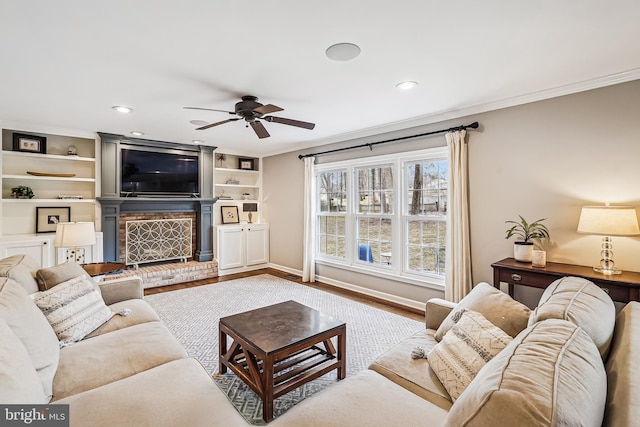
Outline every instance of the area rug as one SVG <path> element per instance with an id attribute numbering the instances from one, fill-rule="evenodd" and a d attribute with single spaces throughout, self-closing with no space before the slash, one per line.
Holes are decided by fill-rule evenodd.
<path id="1" fill-rule="evenodd" d="M 344 321 L 347 325 L 347 377 L 367 368 L 376 357 L 404 338 L 425 327 L 423 323 L 375 308 L 329 293 L 266 274 L 146 296 L 145 300 L 149 302 L 166 325 L 182 344 L 190 355 L 200 361 L 244 418 L 253 425 L 264 425 L 262 418 L 262 402 L 254 392 L 232 373 L 218 375 L 218 319 L 222 317 L 289 300 L 293 300 Z M 274 417 L 279 416 L 298 402 L 337 382 L 335 370 L 274 400 Z"/>

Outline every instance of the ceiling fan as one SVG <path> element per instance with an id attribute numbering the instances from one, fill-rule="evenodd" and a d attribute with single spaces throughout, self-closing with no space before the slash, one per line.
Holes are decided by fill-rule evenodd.
<path id="1" fill-rule="evenodd" d="M 191 109 L 221 112 L 239 116 L 239 117 L 225 120 L 205 125 L 198 128 L 195 130 L 203 130 L 226 123 L 243 119 L 250 125 L 260 139 L 269 137 L 270 135 L 260 120 L 294 126 L 311 130 L 315 127 L 314 123 L 305 122 L 291 119 L 274 116 L 266 116 L 264 115 L 284 110 L 282 108 L 271 104 L 264 105 L 258 102 L 258 97 L 248 95 L 241 97 L 242 101 L 235 104 L 235 111 L 230 111 L 196 107 L 182 107 L 185 109 Z"/>

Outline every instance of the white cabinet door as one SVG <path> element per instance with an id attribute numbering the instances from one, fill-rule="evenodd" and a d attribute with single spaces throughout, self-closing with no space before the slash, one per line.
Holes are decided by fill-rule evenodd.
<path id="1" fill-rule="evenodd" d="M 0 243 L 0 256 L 3 258 L 19 254 L 26 254 L 38 261 L 39 265 L 43 267 L 48 267 L 52 266 L 52 256 L 53 248 L 52 239 L 42 238 L 44 239 L 31 239 L 22 241 L 4 242 Z"/>
<path id="2" fill-rule="evenodd" d="M 218 269 L 220 270 L 243 267 L 244 265 L 244 232 L 243 227 L 230 227 L 218 227 L 217 240 Z"/>
<path id="3" fill-rule="evenodd" d="M 269 259 L 269 246 L 268 225 L 264 224 L 248 224 L 245 226 L 246 240 L 246 264 L 247 266 L 267 263 Z"/>

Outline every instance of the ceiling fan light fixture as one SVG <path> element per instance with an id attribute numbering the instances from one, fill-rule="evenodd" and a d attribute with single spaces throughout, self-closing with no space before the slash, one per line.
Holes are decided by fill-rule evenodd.
<path id="1" fill-rule="evenodd" d="M 354 59 L 360 55 L 361 51 L 360 47 L 355 44 L 351 43 L 339 43 L 333 45 L 326 49 L 326 56 L 330 59 L 336 61 L 349 61 Z"/>
<path id="2" fill-rule="evenodd" d="M 123 106 L 113 106 L 112 109 L 120 113 L 126 114 L 134 112 L 133 111 L 133 109 L 129 107 Z"/>
<path id="3" fill-rule="evenodd" d="M 396 88 L 400 89 L 401 90 L 409 90 L 414 88 L 418 86 L 418 83 L 414 81 L 404 81 L 397 84 L 396 83 Z"/>

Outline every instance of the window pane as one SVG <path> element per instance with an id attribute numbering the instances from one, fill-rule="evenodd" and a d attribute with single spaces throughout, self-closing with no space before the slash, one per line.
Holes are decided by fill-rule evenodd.
<path id="1" fill-rule="evenodd" d="M 318 215 L 318 224 L 319 224 L 317 237 L 318 241 L 318 248 L 319 254 L 328 256 L 344 258 L 346 252 L 345 229 L 345 216 L 322 215 Z"/>
<path id="2" fill-rule="evenodd" d="M 407 163 L 406 167 L 407 175 L 407 205 L 406 207 L 408 215 L 437 215 L 446 214 L 447 193 L 448 165 L 446 160 L 439 161 L 417 162 Z"/>
<path id="3" fill-rule="evenodd" d="M 346 171 L 343 170 L 319 173 L 317 176 L 318 194 L 318 208 L 319 212 L 345 212 L 347 208 L 346 183 Z"/>
<path id="4" fill-rule="evenodd" d="M 357 217 L 357 258 L 359 261 L 377 264 L 391 265 L 392 241 L 392 221 L 388 218 Z"/>
<path id="5" fill-rule="evenodd" d="M 358 182 L 358 196 L 359 200 L 358 213 L 385 214 L 392 214 L 394 201 L 393 194 L 393 167 L 388 166 L 360 168 L 356 169 L 356 178 Z"/>

